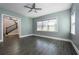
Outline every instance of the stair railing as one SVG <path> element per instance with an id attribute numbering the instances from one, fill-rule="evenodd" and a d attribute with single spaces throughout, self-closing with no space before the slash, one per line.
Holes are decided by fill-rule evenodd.
<path id="1" fill-rule="evenodd" d="M 9 35 L 7 34 L 11 32 L 16 29 L 17 29 L 17 23 L 14 24 L 8 27 L 6 27 L 6 34 Z"/>

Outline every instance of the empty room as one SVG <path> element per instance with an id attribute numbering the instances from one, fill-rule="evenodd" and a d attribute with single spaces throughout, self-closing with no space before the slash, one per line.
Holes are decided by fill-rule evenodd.
<path id="1" fill-rule="evenodd" d="M 79 27 L 78 29 L 79 21 L 79 3 L 0 3 L 0 55 L 78 55 L 79 53 Z"/>

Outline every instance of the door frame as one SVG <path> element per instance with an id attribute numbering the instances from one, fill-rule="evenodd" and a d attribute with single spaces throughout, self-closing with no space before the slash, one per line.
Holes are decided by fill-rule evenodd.
<path id="1" fill-rule="evenodd" d="M 19 38 L 21 37 L 21 18 L 17 17 L 18 16 L 13 16 L 5 14 L 1 14 L 1 21 L 2 25 L 1 23 L 2 31 L 1 29 L 2 34 L 2 38 L 1 42 L 5 41 L 4 40 L 3 31 L 3 17 L 6 16 L 15 17 L 19 19 L 20 20 L 16 20 L 18 21 L 18 26 Z"/>

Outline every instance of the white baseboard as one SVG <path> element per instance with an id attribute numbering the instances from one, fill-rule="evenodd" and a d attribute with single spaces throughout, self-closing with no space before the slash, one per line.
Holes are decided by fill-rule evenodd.
<path id="1" fill-rule="evenodd" d="M 43 35 L 33 34 L 28 34 L 30 35 L 24 35 L 19 37 L 21 38 L 30 36 L 34 35 L 32 36 L 36 36 L 48 38 L 56 40 L 60 40 L 70 42 L 73 46 L 77 54 L 79 55 L 79 51 L 75 44 L 74 44 L 72 40 L 60 38 L 47 36 Z M 3 42 L 1 39 L 0 42 Z"/>
<path id="2" fill-rule="evenodd" d="M 74 48 L 77 54 L 79 55 L 79 51 L 75 44 L 74 44 L 72 40 L 60 38 L 47 36 L 35 34 L 32 35 L 42 37 L 53 39 L 56 40 L 60 40 L 70 42 Z"/>
<path id="3" fill-rule="evenodd" d="M 79 55 L 79 51 L 75 44 L 74 44 L 72 40 L 70 40 L 70 42 L 73 46 L 77 54 Z"/>
<path id="4" fill-rule="evenodd" d="M 3 40 L 0 40 L 0 42 L 3 42 Z"/>
<path id="5" fill-rule="evenodd" d="M 29 34 L 27 35 L 20 36 L 20 38 L 31 36 L 34 34 Z"/>
<path id="6" fill-rule="evenodd" d="M 48 36 L 43 35 L 33 34 L 35 36 L 43 37 L 52 39 L 57 40 L 68 41 L 69 42 L 71 40 L 67 39 L 60 38 Z"/>

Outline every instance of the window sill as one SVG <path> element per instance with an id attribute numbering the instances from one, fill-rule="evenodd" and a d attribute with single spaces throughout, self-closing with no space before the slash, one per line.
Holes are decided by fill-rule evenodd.
<path id="1" fill-rule="evenodd" d="M 77 35 L 74 33 L 69 33 L 72 35 Z"/>

